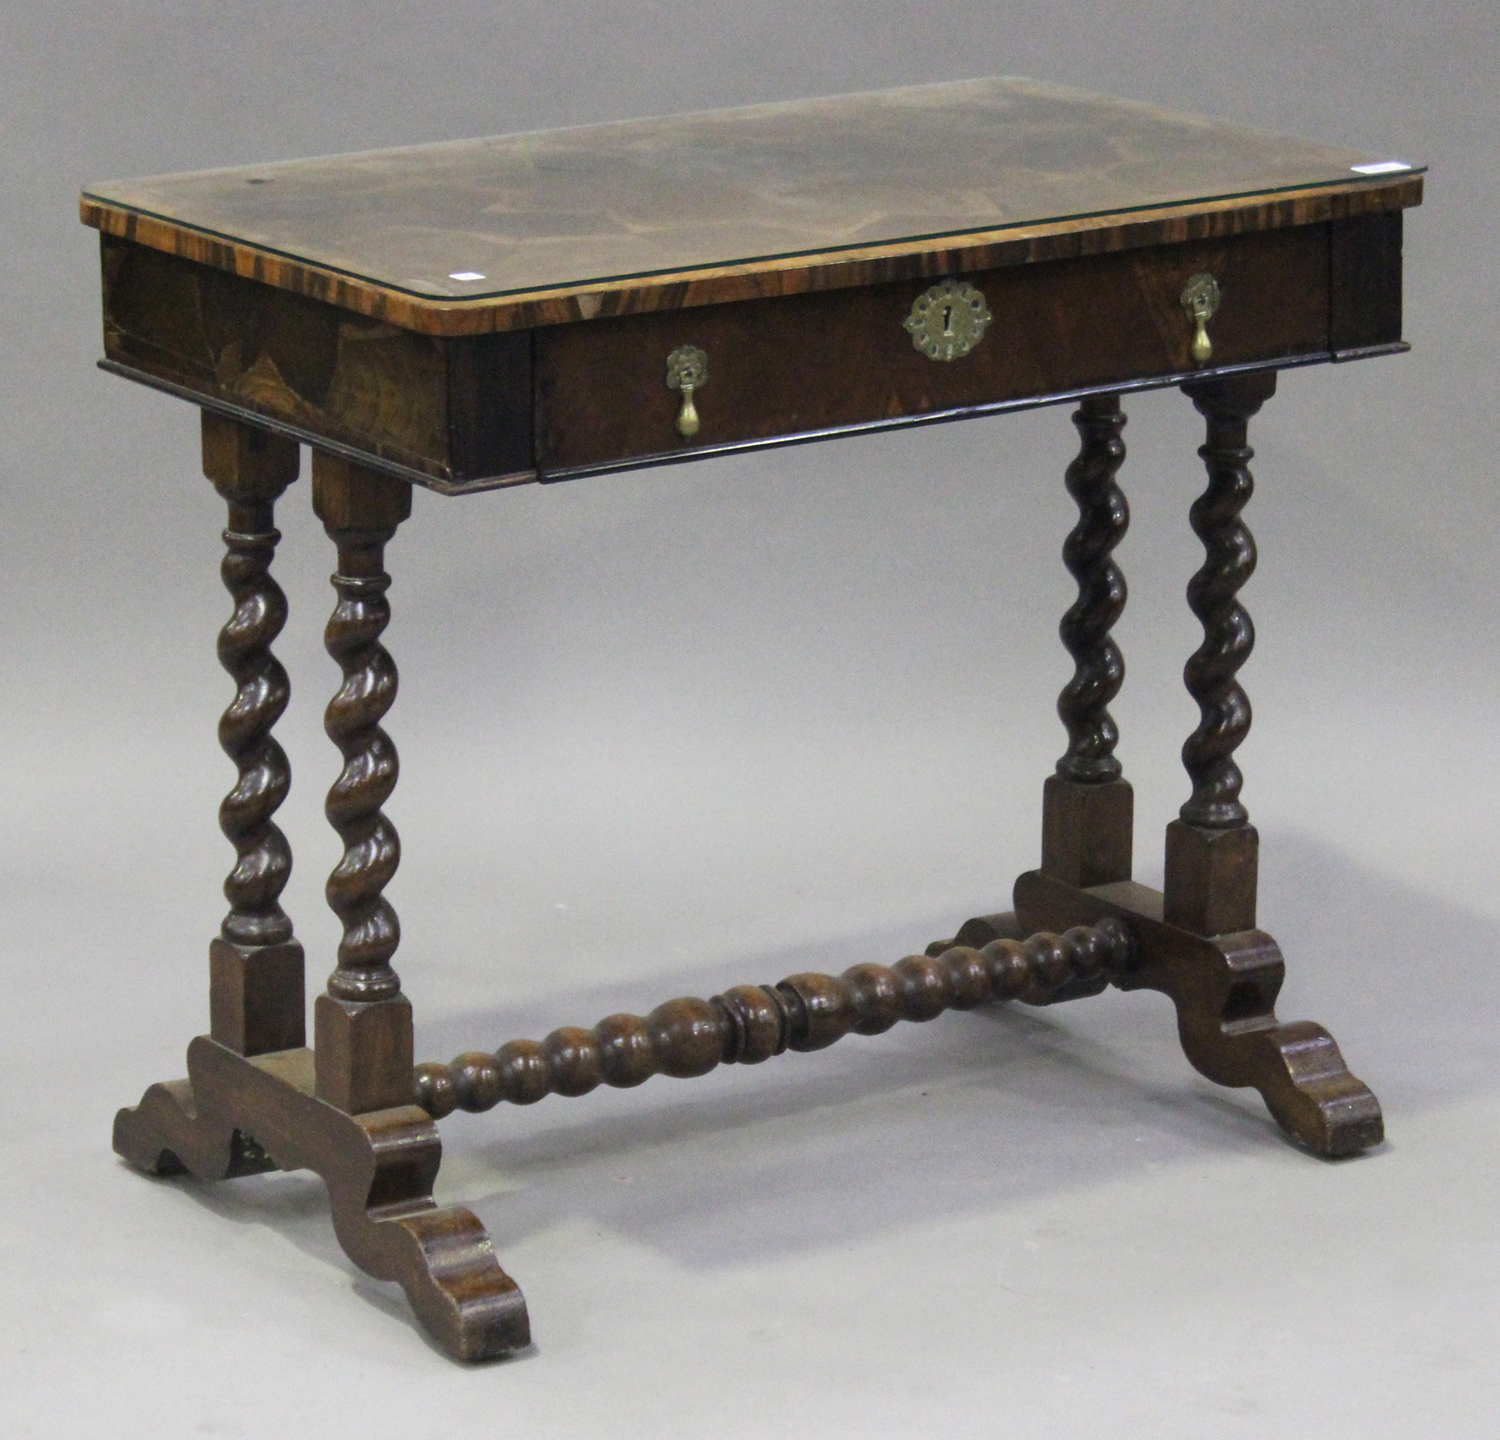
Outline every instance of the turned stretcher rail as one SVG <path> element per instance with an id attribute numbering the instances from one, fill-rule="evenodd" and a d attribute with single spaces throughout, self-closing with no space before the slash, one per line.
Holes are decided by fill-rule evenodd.
<path id="1" fill-rule="evenodd" d="M 912 955 L 891 966 L 859 964 L 837 976 L 815 973 L 794 974 L 773 986 L 737 986 L 707 1001 L 691 997 L 670 1000 L 645 1016 L 612 1014 L 591 1029 L 563 1026 L 541 1041 L 511 1040 L 494 1053 L 464 1052 L 447 1065 L 430 1062 L 415 1067 L 416 1102 L 436 1119 L 461 1109 L 480 1113 L 502 1102 L 531 1104 L 550 1094 L 581 1096 L 602 1085 L 631 1088 L 660 1073 L 684 1079 L 704 1075 L 721 1064 L 755 1064 L 788 1050 L 813 1052 L 852 1033 L 878 1035 L 901 1020 L 927 1021 L 950 1009 L 971 1009 L 992 1001 L 1043 1003 L 1074 982 L 1122 972 L 1132 963 L 1132 942 L 1125 924 L 1109 917 L 1096 926 L 1077 926 L 1060 935 L 1039 932 L 1025 940 L 998 939 L 980 949 L 953 945 L 937 956 Z"/>

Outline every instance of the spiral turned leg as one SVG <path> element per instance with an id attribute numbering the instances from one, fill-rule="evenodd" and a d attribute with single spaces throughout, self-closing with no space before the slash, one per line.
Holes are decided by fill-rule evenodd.
<path id="1" fill-rule="evenodd" d="M 1254 645 L 1253 626 L 1235 597 L 1254 569 L 1256 549 L 1239 515 L 1251 495 L 1247 422 L 1275 389 L 1275 374 L 1266 372 L 1184 386 L 1207 421 L 1207 442 L 1199 452 L 1208 467 L 1209 486 L 1191 510 L 1191 524 L 1205 546 L 1206 560 L 1188 588 L 1189 603 L 1204 627 L 1204 642 L 1185 667 L 1186 687 L 1200 706 L 1201 722 L 1182 750 L 1194 791 L 1167 833 L 1165 892 L 1157 893 L 1120 876 L 1082 882 L 1047 866 L 1017 879 L 1014 924 L 1022 930 L 1123 922 L 1132 936 L 1137 963 L 1109 978 L 1122 989 L 1157 989 L 1174 1000 L 1184 1053 L 1201 1073 L 1222 1085 L 1256 1087 L 1279 1124 L 1319 1155 L 1349 1155 L 1379 1142 L 1384 1135 L 1380 1106 L 1368 1088 L 1350 1073 L 1332 1036 L 1315 1023 L 1281 1023 L 1273 1010 L 1286 968 L 1273 938 L 1255 928 L 1256 833 L 1239 798 L 1242 778 L 1232 756 L 1251 725 L 1249 703 L 1235 676 Z"/>
<path id="2" fill-rule="evenodd" d="M 236 848 L 237 861 L 224 886 L 230 909 L 210 949 L 210 1027 L 215 1042 L 240 1055 L 260 1055 L 304 1044 L 303 952 L 278 901 L 292 866 L 289 846 L 272 818 L 287 793 L 291 774 L 285 756 L 270 732 L 288 704 L 288 678 L 270 648 L 286 619 L 286 599 L 268 572 L 279 536 L 274 527 L 274 503 L 298 475 L 298 446 L 271 434 L 203 412 L 201 438 L 203 471 L 229 507 L 222 575 L 235 607 L 219 638 L 219 658 L 236 682 L 236 693 L 219 726 L 220 743 L 239 769 L 237 782 L 220 807 L 220 827 Z M 114 1132 L 115 1151 L 152 1174 L 193 1171 L 211 1179 L 268 1169 L 271 1165 L 252 1136 L 224 1118 L 200 1116 L 190 1083 L 181 1081 L 151 1087 L 139 1107 L 119 1111 Z M 164 1128 L 151 1121 L 153 1110 L 177 1119 Z"/>
<path id="3" fill-rule="evenodd" d="M 1073 417 L 1082 439 L 1082 449 L 1067 471 L 1066 484 L 1079 509 L 1079 521 L 1064 544 L 1063 560 L 1078 584 L 1078 598 L 1061 619 L 1060 636 L 1075 664 L 1075 674 L 1060 694 L 1057 708 L 1068 734 L 1068 747 L 1044 787 L 1042 870 L 1072 884 L 1089 885 L 1129 878 L 1132 862 L 1133 794 L 1114 753 L 1118 732 L 1108 707 L 1123 683 L 1124 661 L 1109 632 L 1124 610 L 1127 592 L 1124 577 L 1111 557 L 1130 523 L 1128 504 L 1115 479 L 1126 454 L 1120 434 L 1126 422 L 1116 395 L 1086 397 Z"/>
<path id="4" fill-rule="evenodd" d="M 288 617 L 285 596 L 269 572 L 280 533 L 274 528 L 274 502 L 299 473 L 296 444 L 206 413 L 203 417 L 204 469 L 229 507 L 221 577 L 234 602 L 233 613 L 219 635 L 218 657 L 235 682 L 236 694 L 218 724 L 219 743 L 238 768 L 238 781 L 220 805 L 220 828 L 236 849 L 237 859 L 223 887 L 230 908 L 210 949 L 211 1034 L 242 1054 L 255 1055 L 301 1046 L 305 1042 L 303 953 L 279 899 L 291 872 L 291 848 L 272 818 L 290 789 L 290 764 L 271 732 L 290 700 L 287 674 L 270 649 Z"/>
<path id="5" fill-rule="evenodd" d="M 291 869 L 290 848 L 272 819 L 291 783 L 287 759 L 270 732 L 289 702 L 288 676 L 269 648 L 286 622 L 286 600 L 269 572 L 279 535 L 274 526 L 274 504 L 299 473 L 297 444 L 204 411 L 201 435 L 203 472 L 227 504 L 226 552 L 221 574 L 235 607 L 218 640 L 219 659 L 236 683 L 235 695 L 219 724 L 219 742 L 238 768 L 237 782 L 220 806 L 220 826 L 237 851 L 237 860 L 223 887 L 230 908 L 210 949 L 210 1027 L 214 1042 L 241 1056 L 260 1055 L 302 1046 L 305 1038 L 302 950 L 278 901 Z M 118 1112 L 114 1133 L 115 1150 L 143 1170 L 160 1174 L 191 1171 L 207 1179 L 246 1174 L 273 1168 L 256 1140 L 228 1117 L 202 1112 L 189 1081 L 152 1086 L 139 1106 Z"/>
<path id="6" fill-rule="evenodd" d="M 326 649 L 341 667 L 342 681 L 325 714 L 325 729 L 340 750 L 344 765 L 327 798 L 325 811 L 345 851 L 326 883 L 327 900 L 343 925 L 336 967 L 315 1006 L 315 1040 L 307 1121 L 282 1127 L 283 1145 L 326 1179 L 339 1239 L 350 1258 L 372 1275 L 401 1282 L 418 1317 L 437 1341 L 461 1359 L 493 1358 L 529 1344 L 529 1324 L 523 1295 L 498 1264 L 482 1225 L 466 1208 L 436 1206 L 430 1194 L 442 1154 L 435 1127 L 414 1102 L 412 1011 L 390 962 L 401 938 L 396 914 L 382 893 L 400 863 L 399 839 L 381 808 L 393 792 L 399 769 L 394 746 L 379 724 L 397 695 L 397 669 L 379 640 L 390 619 L 383 548 L 412 509 L 410 485 L 317 451 L 313 471 L 314 509 L 337 546 L 336 605 L 325 632 Z M 276 1140 L 264 1141 L 279 1160 Z"/>
<path id="7" fill-rule="evenodd" d="M 1126 423 L 1117 395 L 1105 395 L 1086 398 L 1072 418 L 1083 440 L 1081 453 L 1068 468 L 1065 483 L 1081 514 L 1062 551 L 1065 565 L 1078 584 L 1079 596 L 1060 622 L 1059 635 L 1075 663 L 1075 674 L 1059 696 L 1057 709 L 1069 736 L 1067 750 L 1057 763 L 1057 774 L 1076 783 L 1101 784 L 1120 778 L 1122 768 L 1114 753 L 1119 733 L 1107 706 L 1118 694 L 1124 679 L 1124 660 L 1110 633 L 1123 612 L 1128 594 L 1124 578 L 1111 556 L 1129 525 L 1129 506 L 1115 478 L 1126 456 L 1121 431 Z"/>
<path id="8" fill-rule="evenodd" d="M 326 885 L 327 900 L 343 925 L 336 966 L 315 1007 L 317 1095 L 353 1115 L 411 1102 L 412 1013 L 390 962 L 401 938 L 396 914 L 382 893 L 400 863 L 399 839 L 381 808 L 393 791 L 399 773 L 396 749 L 379 723 L 394 701 L 398 684 L 395 664 L 379 641 L 390 619 L 383 548 L 411 511 L 410 485 L 318 451 L 314 454 L 313 507 L 337 546 L 338 564 L 332 580 L 338 600 L 325 632 L 325 646 L 342 670 L 342 681 L 325 713 L 325 729 L 342 754 L 343 766 L 328 795 L 324 810 L 345 848 Z"/>
<path id="9" fill-rule="evenodd" d="M 1184 682 L 1200 710 L 1200 723 L 1184 745 L 1181 758 L 1192 782 L 1192 794 L 1167 832 L 1165 919 L 1202 935 L 1243 931 L 1255 926 L 1258 836 L 1239 797 L 1243 778 L 1233 756 L 1252 724 L 1250 702 L 1235 677 L 1253 649 L 1255 628 L 1236 594 L 1253 574 L 1257 554 L 1251 533 L 1239 516 L 1253 493 L 1247 423 L 1275 390 L 1275 371 L 1184 387 L 1207 422 L 1207 441 L 1199 452 L 1208 470 L 1208 486 L 1190 510 L 1190 523 L 1205 547 L 1205 563 L 1188 585 L 1189 606 L 1204 628 L 1204 641 L 1185 666 Z"/>
<path id="10" fill-rule="evenodd" d="M 239 781 L 221 806 L 221 823 L 239 858 L 224 887 L 231 907 L 212 949 L 212 1032 L 188 1047 L 188 1079 L 150 1086 L 138 1106 L 118 1112 L 114 1129 L 115 1150 L 142 1170 L 220 1180 L 276 1169 L 311 1169 L 327 1183 L 335 1231 L 347 1255 L 369 1275 L 401 1283 L 420 1322 L 450 1355 L 471 1361 L 506 1355 L 530 1343 L 525 1299 L 499 1265 L 478 1218 L 462 1207 L 439 1207 L 431 1195 L 442 1152 L 435 1125 L 413 1100 L 410 1013 L 389 963 L 397 938 L 395 919 L 378 894 L 396 865 L 395 835 L 378 811 L 395 780 L 395 756 L 377 723 L 395 693 L 395 673 L 377 639 L 387 620 L 380 548 L 409 508 L 409 489 L 314 456 L 315 503 L 340 544 L 339 603 L 328 639 L 346 677 L 328 717 L 347 763 L 328 806 L 347 848 L 329 889 L 346 930 L 335 979 L 349 1000 L 323 996 L 334 1015 L 319 1014 L 317 1054 L 304 1048 L 302 954 L 279 902 L 290 868 L 290 850 L 271 818 L 289 787 L 288 763 L 269 733 L 288 702 L 287 678 L 269 650 L 286 617 L 285 598 L 268 574 L 275 543 L 273 503 L 297 473 L 297 446 L 262 432 L 204 415 L 204 466 L 231 510 L 223 575 L 236 607 L 220 638 L 220 657 L 238 686 L 220 727 L 220 740 L 239 768 Z"/>
<path id="11" fill-rule="evenodd" d="M 1081 438 L 1081 450 L 1066 471 L 1066 485 L 1079 510 L 1079 520 L 1063 544 L 1063 560 L 1078 586 L 1078 597 L 1060 621 L 1059 634 L 1076 667 L 1056 704 L 1068 736 L 1067 749 L 1044 784 L 1041 872 L 1071 886 L 1088 886 L 1128 879 L 1132 871 L 1133 792 L 1114 753 L 1119 734 L 1108 707 L 1123 685 L 1124 660 L 1110 633 L 1125 608 L 1126 580 L 1111 556 L 1129 528 L 1129 506 L 1116 478 L 1126 455 L 1121 433 L 1126 423 L 1117 394 L 1086 396 L 1072 418 Z M 970 918 L 951 940 L 937 941 L 926 952 L 933 957 L 951 945 L 980 947 L 998 940 L 1024 939 L 1030 932 L 1009 911 Z M 1042 995 L 1021 997 L 1030 1003 L 1049 1004 L 1100 993 L 1108 979 L 1099 972 Z"/>

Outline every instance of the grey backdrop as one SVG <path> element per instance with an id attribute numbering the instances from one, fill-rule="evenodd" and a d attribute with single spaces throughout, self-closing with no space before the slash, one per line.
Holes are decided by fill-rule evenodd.
<path id="1" fill-rule="evenodd" d="M 199 3 L 10 1 L 0 16 L 0 482 L 5 1051 L 0 1428 L 13 1435 L 434 1435 L 485 1429 L 538 1436 L 1267 1435 L 1489 1434 L 1500 1398 L 1493 1339 L 1500 1316 L 1496 1077 L 1497 513 L 1491 494 L 1496 361 L 1496 18 L 1491 4 L 911 3 Z M 1165 1001 L 1114 995 L 1060 1010 L 967 1016 L 707 1080 L 449 1121 L 443 1194 L 475 1205 L 530 1299 L 538 1349 L 512 1364 L 465 1373 L 424 1346 L 398 1297 L 354 1274 L 331 1241 L 315 1181 L 287 1176 L 209 1190 L 143 1181 L 108 1153 L 112 1110 L 180 1069 L 184 1041 L 205 1025 L 204 960 L 230 852 L 213 819 L 232 772 L 212 736 L 229 684 L 216 665 L 220 504 L 198 474 L 192 409 L 99 374 L 96 237 L 76 224 L 76 191 L 90 180 L 994 73 L 1027 74 L 1433 163 L 1426 206 L 1407 216 L 1407 358 L 1289 373 L 1255 430 L 1260 571 L 1245 593 L 1261 638 L 1243 677 L 1257 708 L 1244 793 L 1263 835 L 1263 919 L 1289 954 L 1284 1016 L 1322 1019 L 1385 1101 L 1392 1141 L 1366 1160 L 1324 1166 L 1282 1144 L 1255 1100 L 1201 1083 L 1179 1057 Z M 1054 627 L 1072 592 L 1056 554 L 1073 514 L 1060 480 L 1075 434 L 1062 409 L 463 500 L 422 495 L 391 550 L 403 779 L 391 807 L 407 856 L 390 893 L 407 932 L 399 958 L 426 1058 L 793 970 L 894 958 L 1005 900 L 1013 873 L 1035 863 L 1041 782 L 1063 744 L 1051 706 L 1068 670 Z M 1130 401 L 1127 687 L 1116 708 L 1137 796 L 1141 879 L 1160 879 L 1159 834 L 1186 792 L 1175 753 L 1196 718 L 1177 677 L 1198 636 L 1180 594 L 1200 554 L 1184 515 L 1200 484 L 1197 419 L 1180 395 Z M 319 807 L 336 759 L 319 726 L 334 669 L 319 647 L 331 557 L 299 483 L 281 509 L 294 708 L 281 730 L 298 779 L 283 817 L 299 863 L 286 898 L 320 980 L 336 937 L 320 888 L 337 850 Z"/>

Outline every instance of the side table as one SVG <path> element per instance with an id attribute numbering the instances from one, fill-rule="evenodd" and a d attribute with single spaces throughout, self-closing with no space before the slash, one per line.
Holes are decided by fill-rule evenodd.
<path id="1" fill-rule="evenodd" d="M 1237 676 L 1254 638 L 1237 593 L 1255 566 L 1247 428 L 1286 368 L 1401 352 L 1401 211 L 1421 203 L 1422 171 L 1408 164 L 1007 77 L 114 183 L 86 190 L 81 215 L 101 232 L 106 369 L 200 406 L 204 471 L 228 506 L 222 576 L 234 602 L 218 651 L 237 688 L 218 733 L 239 774 L 219 817 L 238 857 L 224 885 L 230 909 L 210 949 L 210 1030 L 188 1046 L 188 1079 L 154 1085 L 115 1121 L 114 1148 L 142 1170 L 218 1179 L 307 1167 L 326 1181 L 338 1240 L 361 1269 L 402 1284 L 421 1323 L 456 1358 L 490 1359 L 530 1343 L 526 1306 L 472 1212 L 432 1200 L 444 1114 L 708 1072 L 1001 1000 L 1050 1005 L 1117 987 L 1159 989 L 1175 1002 L 1184 1053 L 1212 1081 L 1258 1089 L 1277 1123 L 1316 1155 L 1350 1155 L 1382 1139 L 1381 1109 L 1320 1026 L 1276 1019 L 1284 960 L 1256 917 L 1257 846 L 1234 757 L 1251 719 Z M 729 991 L 415 1066 L 411 1008 L 392 965 L 400 928 L 383 892 L 400 861 L 397 834 L 381 810 L 397 782 L 397 753 L 380 724 L 396 695 L 396 668 L 380 641 L 389 617 L 384 550 L 410 512 L 412 485 L 457 494 L 1068 401 L 1082 442 L 1065 478 L 1080 515 L 1062 550 L 1079 592 L 1060 627 L 1076 672 L 1057 702 L 1068 746 L 1043 788 L 1041 866 L 1016 880 L 1012 910 L 971 919 L 919 956 Z M 1179 385 L 1205 419 L 1207 486 L 1189 515 L 1207 555 L 1186 593 L 1205 634 L 1184 675 L 1202 718 L 1181 751 L 1192 792 L 1167 831 L 1164 891 L 1132 880 L 1132 788 L 1121 772 L 1110 710 L 1125 670 L 1111 633 L 1127 594 L 1112 553 L 1126 530 L 1122 394 Z M 291 776 L 273 732 L 290 694 L 272 647 L 288 611 L 272 573 L 275 504 L 298 474 L 301 443 L 312 448 L 312 505 L 338 551 L 326 647 L 343 674 L 325 723 L 344 760 L 325 807 L 345 850 L 326 887 L 344 935 L 306 1047 L 303 951 L 280 904 L 292 854 L 274 818 Z"/>

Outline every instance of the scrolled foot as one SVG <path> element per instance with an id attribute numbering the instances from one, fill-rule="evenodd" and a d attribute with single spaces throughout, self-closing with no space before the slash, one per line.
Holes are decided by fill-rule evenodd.
<path id="1" fill-rule="evenodd" d="M 1135 942 L 1132 965 L 1108 977 L 1119 989 L 1154 989 L 1169 996 L 1177 1011 L 1179 1034 L 1186 1057 L 1201 1074 L 1221 1085 L 1258 1089 L 1277 1124 L 1312 1152 L 1325 1157 L 1348 1156 L 1380 1143 L 1384 1137 L 1380 1105 L 1369 1089 L 1349 1071 L 1331 1034 L 1312 1022 L 1281 1023 L 1273 1007 L 1284 979 L 1285 963 L 1273 938 L 1257 929 L 1206 938 L 1162 921 L 1162 895 L 1130 881 L 1079 889 L 1031 871 L 1016 883 L 1017 912 L 1024 925 L 1049 929 L 1072 924 L 1096 925 L 1110 916 L 1125 922 Z"/>
<path id="2" fill-rule="evenodd" d="M 1328 1157 L 1346 1156 L 1380 1143 L 1384 1136 L 1380 1106 L 1368 1088 L 1349 1071 L 1331 1034 L 1312 1022 L 1279 1023 L 1273 1004 L 1284 980 L 1285 963 L 1272 937 L 1255 930 L 1208 939 L 1160 925 L 1143 947 L 1145 959 L 1138 972 L 1118 982 L 1122 988 L 1152 988 L 1174 1000 L 1184 1054 L 1200 1073 L 1222 1085 L 1257 1088 L 1279 1126 L 1314 1153 Z"/>
<path id="3" fill-rule="evenodd" d="M 438 1207 L 431 1194 L 442 1154 L 435 1124 L 425 1112 L 411 1105 L 351 1116 L 313 1096 L 313 1052 L 301 1048 L 248 1058 L 201 1036 L 188 1049 L 190 1080 L 151 1086 L 139 1105 L 116 1116 L 115 1150 L 142 1170 L 161 1175 L 189 1172 L 203 1179 L 220 1179 L 274 1169 L 315 1171 L 327 1185 L 335 1231 L 349 1259 L 375 1278 L 399 1282 L 420 1322 L 444 1352 L 467 1362 L 500 1358 L 530 1344 L 529 1323 L 523 1294 L 498 1263 L 482 1223 L 466 1207 Z"/>
<path id="4" fill-rule="evenodd" d="M 277 1168 L 257 1142 L 220 1114 L 200 1114 L 192 1082 L 185 1080 L 155 1084 L 146 1091 L 137 1107 L 119 1110 L 114 1123 L 112 1148 L 132 1165 L 152 1175 L 165 1176 L 190 1173 L 200 1179 L 216 1180 L 260 1173 Z"/>
<path id="5" fill-rule="evenodd" d="M 1316 1154 L 1331 1158 L 1348 1156 L 1380 1144 L 1384 1138 L 1383 1117 L 1378 1100 L 1363 1082 L 1351 1074 L 1333 1037 L 1320 1026 L 1308 1021 L 1274 1025 L 1259 1035 L 1262 1051 L 1255 1068 L 1260 1078 L 1253 1081 L 1280 1127 Z"/>

